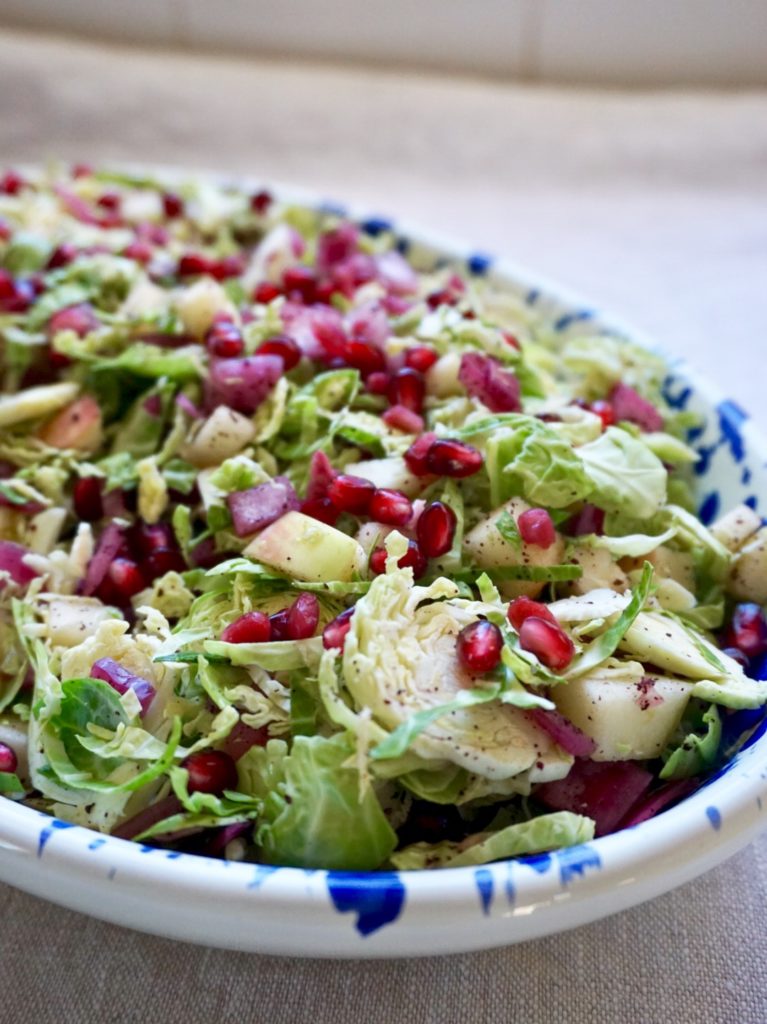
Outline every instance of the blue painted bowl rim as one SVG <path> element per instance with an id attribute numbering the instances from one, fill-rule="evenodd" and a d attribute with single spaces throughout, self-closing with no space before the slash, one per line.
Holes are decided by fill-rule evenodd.
<path id="1" fill-rule="evenodd" d="M 515 867 L 516 906 L 533 908 L 563 897 L 563 884 L 576 882 L 567 897 L 585 901 L 597 893 L 636 883 L 639 875 L 665 870 L 668 882 L 655 888 L 664 892 L 738 850 L 767 825 L 752 808 L 767 802 L 767 737 L 763 732 L 712 781 L 669 810 L 637 826 L 561 852 L 548 860 L 536 857 L 497 862 L 479 869 L 498 888 L 509 884 L 509 868 Z M 477 912 L 477 867 L 423 871 L 385 872 L 327 872 L 288 867 L 264 868 L 257 865 L 208 859 L 194 854 L 170 854 L 62 822 L 0 796 L 0 845 L 54 860 L 72 874 L 92 877 L 96 850 L 118 865 L 122 882 L 161 886 L 164 892 L 239 900 L 247 889 L 262 908 L 299 904 L 308 907 L 328 903 L 327 881 L 332 877 L 346 878 L 348 886 L 380 891 L 399 878 L 406 887 L 409 906 L 425 908 L 461 904 Z M 540 295 L 541 299 L 580 319 L 591 319 L 599 329 L 619 334 L 665 357 L 674 376 L 685 380 L 712 410 L 725 398 L 681 358 L 667 355 L 657 343 L 623 320 L 588 303 L 573 290 L 506 259 L 468 252 L 466 245 L 444 234 L 420 227 L 410 219 L 404 224 L 345 205 L 323 203 L 316 194 L 296 186 L 276 184 L 267 186 L 278 198 L 336 210 L 375 231 L 376 225 L 393 228 L 398 236 L 409 240 L 482 276 L 491 269 L 493 279 Z M 192 177 L 253 189 L 263 188 L 265 183 L 245 176 L 225 177 L 218 172 L 182 171 L 176 168 L 122 164 L 119 170 L 153 174 L 175 184 Z M 767 466 L 767 441 L 748 420 L 740 429 L 748 448 L 761 466 Z M 270 879 L 262 888 L 259 872 Z"/>

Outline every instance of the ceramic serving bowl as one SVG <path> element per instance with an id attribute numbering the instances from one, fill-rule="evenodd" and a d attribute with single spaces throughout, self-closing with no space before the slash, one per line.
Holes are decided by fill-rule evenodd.
<path id="1" fill-rule="evenodd" d="M 734 854 L 767 825 L 767 731 L 762 723 L 744 749 L 712 779 L 677 806 L 640 825 L 578 847 L 481 867 L 430 871 L 361 873 L 314 871 L 212 860 L 189 854 L 165 851 L 94 833 L 0 798 L 0 879 L 36 895 L 102 919 L 160 935 L 215 946 L 267 953 L 329 957 L 398 957 L 468 951 L 526 940 L 587 923 L 657 896 L 697 876 Z M 701 518 L 707 523 L 720 511 L 744 500 L 759 510 L 767 506 L 767 446 L 735 403 L 724 399 L 676 361 L 672 361 L 665 392 L 670 405 L 699 412 L 704 424 L 693 441 L 701 453 L 698 482 Z M 558 287 L 535 281 L 520 269 L 426 234 L 395 228 L 403 250 L 411 252 L 417 264 L 449 262 L 468 275 L 489 275 L 528 305 L 543 310 L 562 334 L 583 329 L 648 342 L 596 313 Z M 363 229 L 373 234 L 392 225 L 377 218 L 358 218 Z M 285 198 L 307 199 L 291 191 Z"/>

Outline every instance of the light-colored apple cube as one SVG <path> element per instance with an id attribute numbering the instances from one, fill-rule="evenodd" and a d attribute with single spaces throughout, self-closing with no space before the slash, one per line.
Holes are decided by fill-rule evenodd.
<path id="1" fill-rule="evenodd" d="M 215 466 L 235 455 L 255 438 L 256 428 L 250 419 L 225 405 L 219 405 L 201 425 L 190 441 L 185 444 L 182 450 L 183 457 L 198 468 L 207 468 Z"/>
<path id="2" fill-rule="evenodd" d="M 260 532 L 242 553 L 251 559 L 262 562 L 295 579 L 318 582 L 351 581 L 355 574 L 363 574 L 366 564 L 365 552 L 355 539 L 328 525 L 296 511 L 290 511 Z"/>

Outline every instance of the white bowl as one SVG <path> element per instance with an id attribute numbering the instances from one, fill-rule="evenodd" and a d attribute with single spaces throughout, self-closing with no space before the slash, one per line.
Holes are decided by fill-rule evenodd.
<path id="1" fill-rule="evenodd" d="M 714 778 L 679 805 L 638 826 L 574 848 L 480 867 L 416 872 L 362 873 L 313 871 L 220 861 L 147 847 L 72 826 L 0 797 L 0 879 L 38 896 L 109 921 L 161 935 L 209 945 L 267 953 L 328 957 L 398 957 L 467 951 L 517 942 L 577 926 L 656 897 L 712 868 L 748 843 L 767 823 L 767 736 L 762 722 L 748 746 Z M 671 404 L 701 412 L 706 423 L 695 443 L 704 454 L 699 493 L 704 518 L 746 499 L 760 509 L 767 503 L 767 447 L 734 402 L 726 401 L 677 362 L 672 367 L 666 390 Z M 422 258 L 447 258 L 469 272 L 493 275 L 529 304 L 545 307 L 564 334 L 589 320 L 590 330 L 615 333 L 649 344 L 634 333 L 602 319 L 563 289 L 534 279 L 520 268 L 477 255 L 425 232 L 401 232 L 396 233 Z M 359 218 L 372 232 L 377 222 Z M 307 198 L 292 190 L 285 198 Z"/>

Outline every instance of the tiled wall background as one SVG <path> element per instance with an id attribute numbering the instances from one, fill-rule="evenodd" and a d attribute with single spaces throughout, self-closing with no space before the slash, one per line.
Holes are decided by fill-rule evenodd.
<path id="1" fill-rule="evenodd" d="M 0 0 L 0 24 L 142 43 L 230 52 L 353 60 L 533 80 L 639 86 L 755 86 L 767 84 L 767 0 L 386 0 L 382 3 L 363 0 L 65 0 Z"/>

